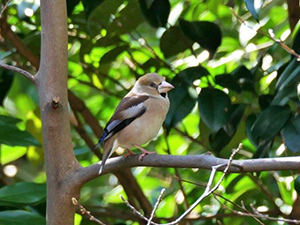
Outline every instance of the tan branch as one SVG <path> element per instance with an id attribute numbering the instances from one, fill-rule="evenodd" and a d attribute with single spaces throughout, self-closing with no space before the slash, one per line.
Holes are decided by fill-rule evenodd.
<path id="1" fill-rule="evenodd" d="M 20 74 L 24 76 L 30 80 L 35 83 L 35 79 L 33 75 L 30 73 L 20 68 L 13 66 L 1 63 L 0 64 L 0 68 L 1 68 L 15 72 Z"/>

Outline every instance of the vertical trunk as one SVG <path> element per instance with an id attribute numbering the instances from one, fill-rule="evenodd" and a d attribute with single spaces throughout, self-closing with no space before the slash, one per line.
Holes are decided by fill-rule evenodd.
<path id="1" fill-rule="evenodd" d="M 73 153 L 72 143 L 70 133 L 70 127 L 67 103 L 67 46 L 68 42 L 67 37 L 67 25 L 66 0 L 41 0 L 42 33 L 41 61 L 39 71 L 36 77 L 43 127 L 43 134 L 45 157 L 47 180 L 47 224 L 53 225 L 60 224 L 69 225 L 73 224 L 73 220 L 75 209 L 71 202 L 72 197 L 78 197 L 79 193 L 79 187 L 71 183 L 69 178 L 80 167 Z"/>

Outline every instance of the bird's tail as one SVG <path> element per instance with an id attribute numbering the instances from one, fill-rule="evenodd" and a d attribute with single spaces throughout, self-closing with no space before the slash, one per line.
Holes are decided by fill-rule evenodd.
<path id="1" fill-rule="evenodd" d="M 108 146 L 105 146 L 104 147 L 105 150 L 104 150 L 103 156 L 100 167 L 99 172 L 99 176 L 102 173 L 104 166 L 108 158 L 113 154 L 117 147 L 117 140 L 114 140 L 111 146 L 111 143 L 107 143 Z M 107 148 L 108 150 L 107 152 L 106 150 Z M 106 143 L 104 144 L 106 145 Z"/>

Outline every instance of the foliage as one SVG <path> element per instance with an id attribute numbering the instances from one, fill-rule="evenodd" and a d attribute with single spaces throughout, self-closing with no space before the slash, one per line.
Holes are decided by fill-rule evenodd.
<path id="1" fill-rule="evenodd" d="M 148 150 L 155 150 L 160 154 L 199 154 L 210 151 L 219 156 L 227 158 L 239 143 L 243 143 L 244 149 L 238 157 L 239 159 L 298 155 L 300 151 L 299 142 L 300 135 L 299 100 L 300 65 L 296 58 L 266 36 L 253 30 L 257 29 L 268 35 L 268 29 L 274 30 L 275 36 L 299 53 L 300 33 L 296 28 L 292 33 L 289 28 L 287 6 L 284 1 L 261 1 L 262 5 L 254 8 L 254 1 L 238 1 L 216 0 L 208 1 L 152 0 L 81 0 L 67 0 L 68 10 L 69 89 L 83 101 L 102 126 L 108 121 L 119 101 L 132 86 L 138 77 L 149 72 L 156 72 L 166 77 L 176 88 L 169 94 L 171 107 L 164 124 L 165 132 L 147 146 Z M 36 89 L 30 82 L 7 71 L 0 70 L 0 154 L 1 168 L 0 211 L 0 224 L 45 224 L 45 185 L 46 179 L 42 148 L 41 123 Z M 238 204 L 243 201 L 246 206 L 252 205 L 277 212 L 276 216 L 289 214 L 293 206 L 294 186 L 294 174 L 289 172 L 263 173 L 257 174 L 231 174 L 226 177 L 220 194 Z M 164 218 L 177 216 L 184 211 L 184 196 L 190 205 L 203 191 L 199 186 L 183 182 L 183 191 L 174 176 L 177 172 L 173 169 L 143 168 L 133 168 L 132 172 L 153 205 L 161 187 L 167 187 L 167 192 L 155 216 Z M 123 211 L 130 213 L 118 196 L 127 194 L 112 173 L 90 182 L 83 187 L 80 200 L 83 205 L 89 205 L 96 214 L 102 210 L 98 207 L 113 208 L 118 216 L 103 216 L 103 220 L 112 223 L 124 222 Z M 12 1 L 7 10 L 7 22 L 32 53 L 39 57 L 41 29 L 38 1 Z M 75 155 L 84 167 L 98 161 L 76 130 L 72 129 Z M 27 59 L 14 50 L 14 45 L 5 39 L 4 48 L 1 44 L 0 58 L 6 62 L 34 71 Z M 194 210 L 196 215 L 211 215 L 227 213 L 213 197 L 206 200 Z M 186 169 L 180 169 L 181 178 L 198 183 L 206 182 L 210 172 Z M 218 219 L 224 224 L 253 224 L 253 218 L 226 217 Z M 85 130 L 96 144 L 97 138 L 89 126 L 83 125 Z M 217 219 L 207 221 L 199 219 L 193 224 L 218 224 Z M 77 215 L 76 224 L 91 224 L 88 220 Z M 243 24 L 230 12 L 230 6 L 247 23 Z M 295 188 L 299 194 L 299 176 L 295 183 Z M 77 116 L 77 120 L 84 122 L 83 118 Z M 265 224 L 277 224 L 267 220 Z"/>

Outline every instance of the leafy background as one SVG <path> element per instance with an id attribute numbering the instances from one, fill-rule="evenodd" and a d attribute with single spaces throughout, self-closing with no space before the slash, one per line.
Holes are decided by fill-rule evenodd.
<path id="1" fill-rule="evenodd" d="M 128 92 L 138 77 L 149 72 L 158 72 L 174 85 L 175 89 L 169 95 L 171 107 L 159 136 L 147 146 L 147 150 L 155 150 L 160 154 L 201 154 L 209 151 L 220 157 L 228 158 L 232 149 L 243 143 L 243 149 L 236 158 L 242 159 L 298 155 L 300 151 L 299 83 L 300 79 L 300 64 L 297 59 L 268 37 L 268 30 L 273 30 L 276 39 L 280 39 L 300 54 L 300 37 L 298 26 L 290 28 L 286 1 L 247 1 L 213 0 L 209 1 L 187 0 L 80 0 L 67 0 L 68 12 L 69 60 L 68 64 L 69 74 L 68 86 L 74 99 L 78 99 L 88 107 L 83 110 L 71 104 L 70 117 L 75 154 L 82 165 L 87 166 L 100 160 L 90 149 L 97 140 L 97 134 L 91 124 L 86 123 L 87 111 L 104 127 L 121 98 Z M 0 70 L 0 176 L 0 224 L 45 224 L 46 180 L 43 156 L 41 122 L 36 88 L 27 80 L 8 71 Z M 252 204 L 261 212 L 275 217 L 295 215 L 296 206 L 299 202 L 300 182 L 297 171 L 285 172 L 278 171 L 249 174 L 231 174 L 226 177 L 218 193 L 238 205 L 242 200 L 247 208 Z M 209 172 L 195 169 L 149 168 L 131 168 L 132 173 L 149 201 L 153 206 L 163 186 L 168 190 L 156 214 L 164 222 L 181 214 L 204 191 L 201 186 L 176 179 L 176 177 L 199 184 L 207 182 Z M 141 222 L 124 204 L 118 196 L 128 194 L 115 174 L 109 174 L 85 184 L 82 189 L 80 202 L 96 216 L 109 223 L 132 224 Z M 5 36 L 5 23 L 17 35 L 35 57 L 39 57 L 41 32 L 39 2 L 12 0 L 0 25 Z M 195 209 L 190 220 L 182 223 L 195 224 L 255 224 L 254 218 L 235 215 L 221 205 L 236 209 L 223 198 L 218 201 L 212 196 Z M 9 64 L 15 65 L 34 72 L 37 66 L 17 51 L 12 41 L 5 38 L 0 43 L 0 59 Z M 74 220 L 76 224 L 94 224 L 77 213 Z M 264 224 L 279 224 L 268 220 Z M 230 8 L 241 18 L 233 15 Z M 208 220 L 202 219 L 208 216 L 212 217 Z M 246 23 L 241 25 L 240 18 Z M 263 35 L 254 31 L 259 30 Z"/>

